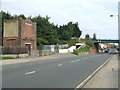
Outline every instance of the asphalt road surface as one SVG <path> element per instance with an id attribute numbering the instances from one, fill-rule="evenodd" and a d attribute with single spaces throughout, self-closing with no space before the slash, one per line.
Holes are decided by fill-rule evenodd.
<path id="1" fill-rule="evenodd" d="M 57 59 L 49 60 L 37 61 L 22 63 L 16 64 L 4 65 L 2 71 L 3 69 L 2 76 L 2 84 L 3 88 L 75 88 L 85 79 L 93 72 L 102 64 L 109 58 L 114 54 L 99 54 L 95 55 L 77 56 L 61 58 Z"/>

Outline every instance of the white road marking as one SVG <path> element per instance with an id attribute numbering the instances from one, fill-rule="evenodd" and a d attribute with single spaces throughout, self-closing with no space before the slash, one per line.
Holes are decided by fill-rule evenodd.
<path id="1" fill-rule="evenodd" d="M 58 64 L 57 66 L 59 67 L 63 65 L 64 64 Z"/>
<path id="2" fill-rule="evenodd" d="M 72 61 L 69 62 L 72 63 L 80 61 L 80 59 Z"/>
<path id="3" fill-rule="evenodd" d="M 112 56 L 108 59 L 106 60 L 108 61 L 106 61 L 99 67 L 90 75 L 81 83 L 73 90 L 77 90 L 77 89 L 82 87 L 84 84 L 90 80 L 90 78 L 92 78 L 103 66 L 109 62 L 109 60 L 114 56 Z"/>
<path id="4" fill-rule="evenodd" d="M 37 71 L 32 71 L 24 74 L 29 75 L 35 73 Z"/>

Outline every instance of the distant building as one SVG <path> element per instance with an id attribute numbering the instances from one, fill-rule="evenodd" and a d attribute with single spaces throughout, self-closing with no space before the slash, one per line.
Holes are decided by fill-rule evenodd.
<path id="1" fill-rule="evenodd" d="M 107 48 L 107 44 L 99 43 L 99 44 L 101 47 L 102 48 Z"/>
<path id="2" fill-rule="evenodd" d="M 115 45 L 111 44 L 107 44 L 108 49 L 109 48 L 111 48 Z"/>
<path id="3" fill-rule="evenodd" d="M 22 20 L 24 19 L 12 19 L 10 20 L 4 20 L 4 27 L 3 42 L 3 46 L 8 47 L 15 47 L 20 46 L 22 47 L 27 46 L 29 50 L 29 51 L 33 51 L 36 50 L 36 23 L 31 21 L 30 19 Z"/>

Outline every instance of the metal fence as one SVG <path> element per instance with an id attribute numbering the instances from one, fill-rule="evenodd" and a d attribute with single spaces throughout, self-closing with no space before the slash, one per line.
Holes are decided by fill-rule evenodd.
<path id="1" fill-rule="evenodd" d="M 46 51 L 51 52 L 55 52 L 59 50 L 59 46 L 57 45 L 40 45 L 42 46 L 37 46 L 37 50 Z"/>
<path id="2" fill-rule="evenodd" d="M 37 46 L 37 56 L 45 56 L 53 54 L 58 52 L 59 50 L 59 46 L 57 45 L 43 45 L 41 46 Z"/>
<path id="3" fill-rule="evenodd" d="M 53 54 L 58 53 L 60 48 L 63 48 L 69 46 L 66 44 L 64 45 L 47 45 L 37 46 L 37 50 L 33 50 L 29 52 L 28 48 L 26 47 L 2 47 L 1 45 L 0 50 L 0 54 L 3 55 L 14 55 L 17 54 L 15 55 L 19 54 L 17 55 L 22 54 L 27 54 L 29 56 L 34 57 L 45 56 Z"/>
<path id="4" fill-rule="evenodd" d="M 26 47 L 0 47 L 1 48 L 3 48 L 1 50 L 3 51 L 1 52 L 3 55 L 6 54 L 24 54 L 28 53 L 28 48 Z"/>
<path id="5" fill-rule="evenodd" d="M 59 45 L 59 49 L 62 49 L 68 47 L 70 46 L 67 44 L 62 44 L 64 45 Z"/>

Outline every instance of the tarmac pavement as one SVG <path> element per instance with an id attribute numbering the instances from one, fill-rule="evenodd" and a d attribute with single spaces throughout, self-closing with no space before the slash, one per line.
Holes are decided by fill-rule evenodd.
<path id="1" fill-rule="evenodd" d="M 82 88 L 119 88 L 118 83 L 118 69 L 119 67 L 120 68 L 119 66 L 118 68 L 118 61 L 120 62 L 118 56 L 119 55 L 114 55 L 104 67 L 93 76 L 93 78 Z"/>

